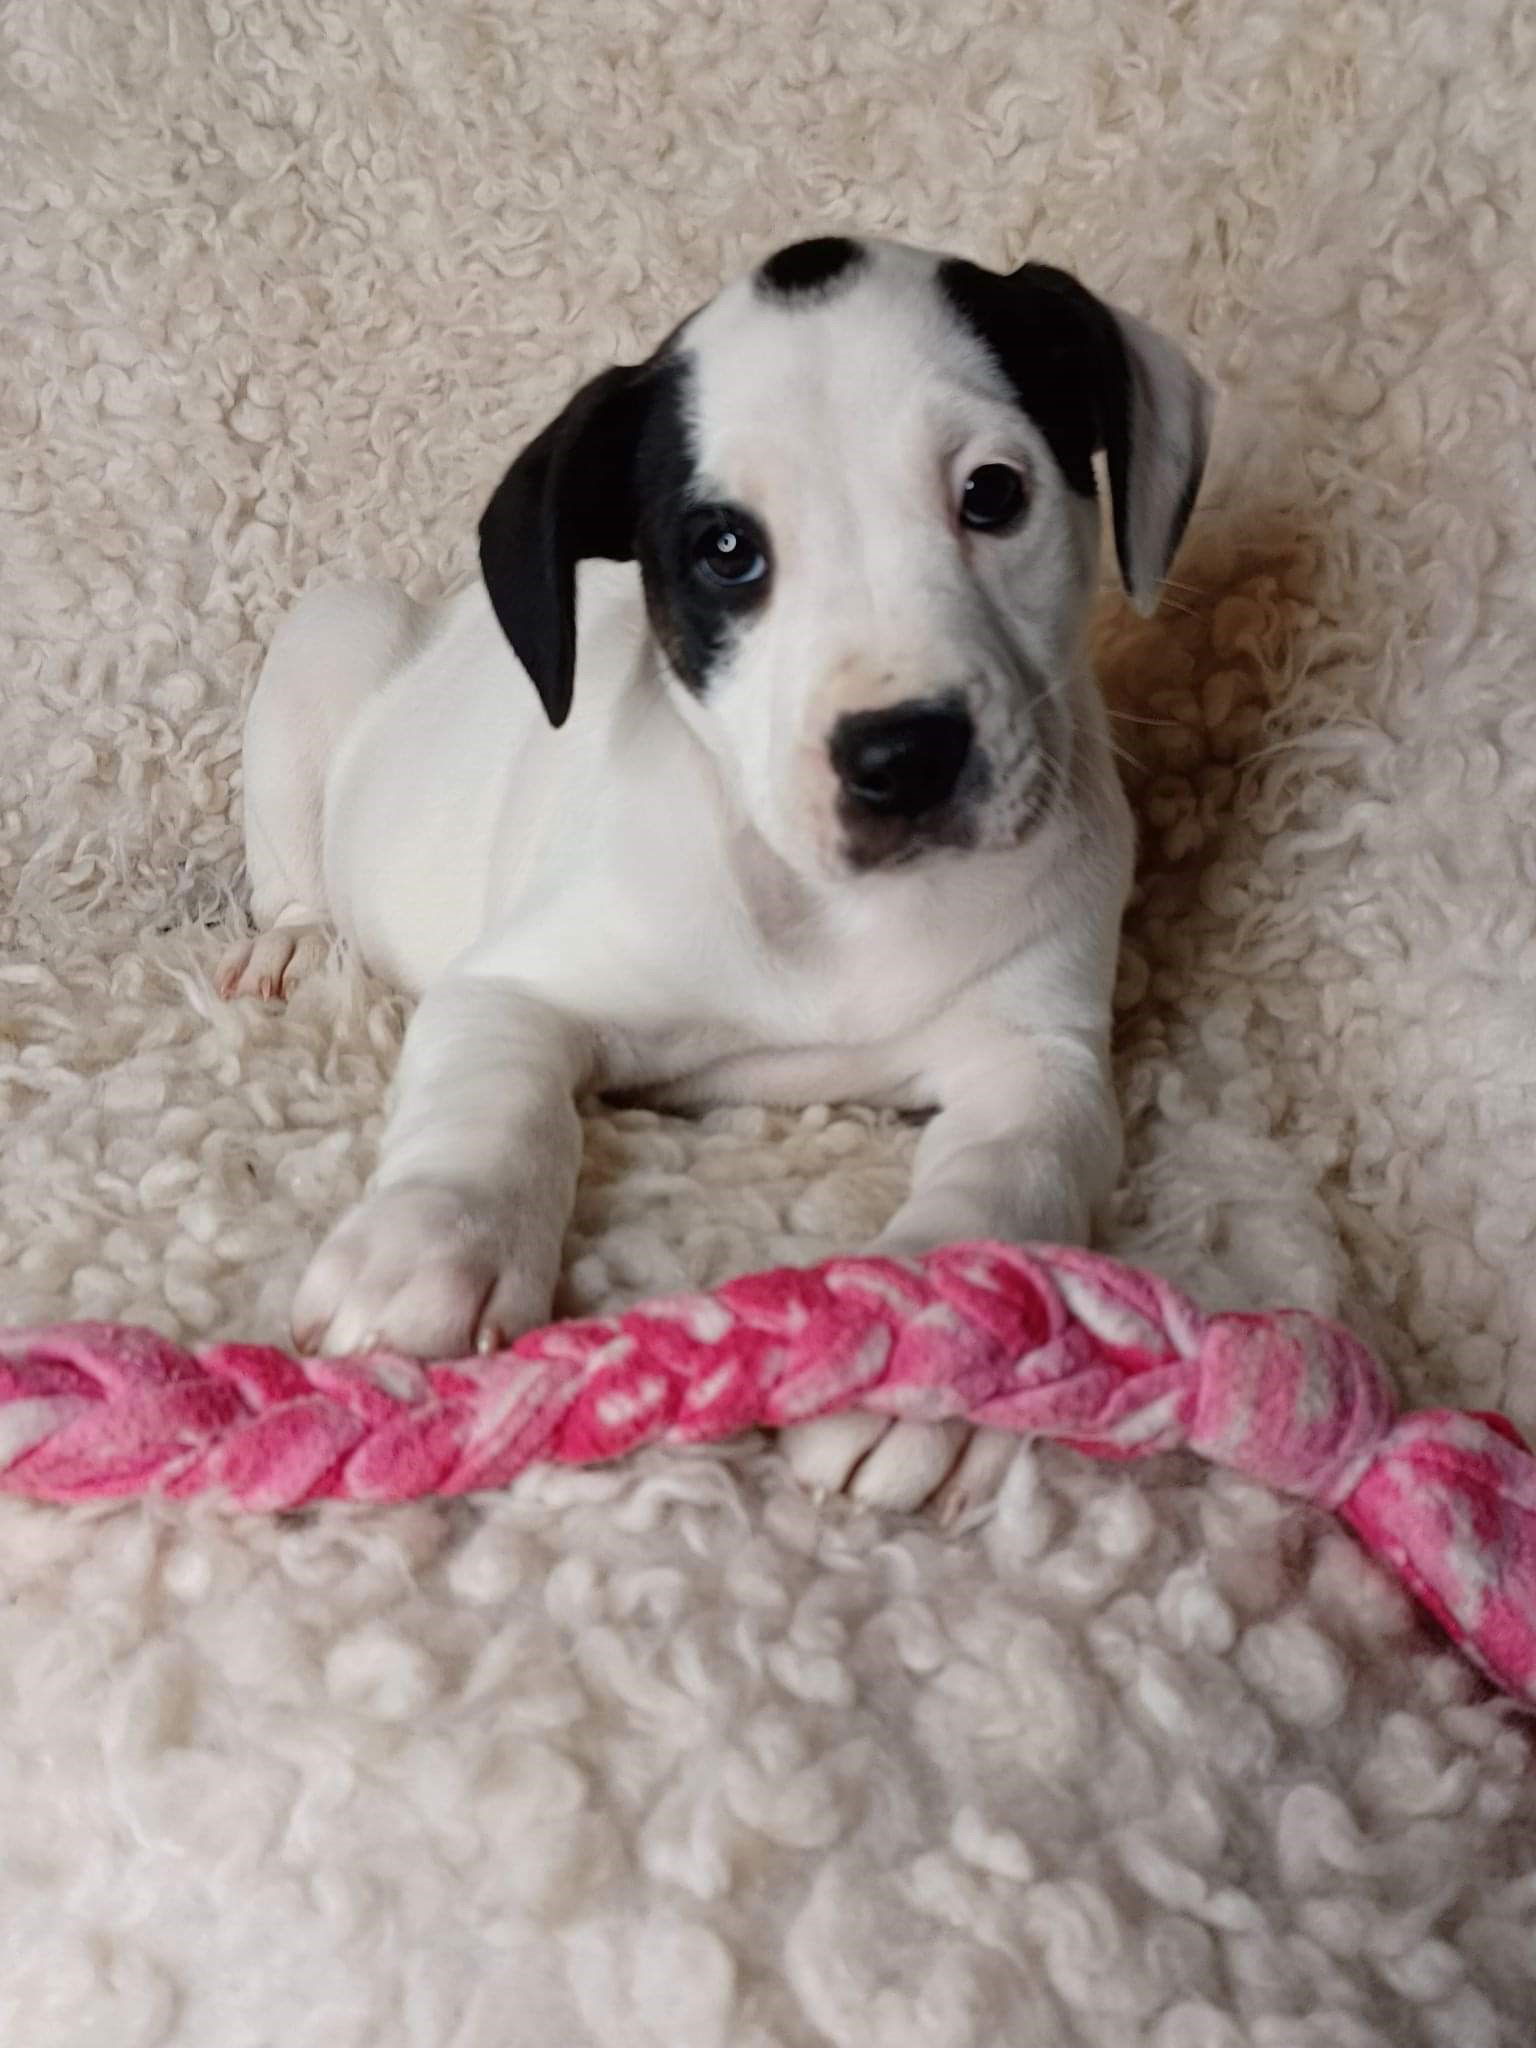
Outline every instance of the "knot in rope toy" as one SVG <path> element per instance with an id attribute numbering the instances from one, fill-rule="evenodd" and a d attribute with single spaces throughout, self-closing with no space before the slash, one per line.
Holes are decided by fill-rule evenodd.
<path id="1" fill-rule="evenodd" d="M 142 1328 L 85 1323 L 0 1332 L 0 1491 L 72 1503 L 156 1491 L 174 1498 L 213 1492 L 237 1509 L 278 1512 L 327 1498 L 376 1503 L 502 1487 L 532 1462 L 600 1463 L 650 1442 L 700 1443 L 856 1408 L 910 1420 L 961 1418 L 1123 1461 L 1179 1448 L 1336 1512 L 1498 1685 L 1536 1705 L 1536 1459 L 1504 1418 L 1443 1410 L 1401 1415 L 1383 1367 L 1344 1329 L 1302 1311 L 1208 1315 L 1163 1280 L 1086 1251 L 955 1244 L 913 1262 L 861 1257 L 741 1277 L 711 1293 L 650 1301 L 622 1315 L 547 1326 L 490 1358 L 427 1365 L 393 1356 L 302 1361 L 272 1348 L 224 1343 L 193 1354 Z"/>

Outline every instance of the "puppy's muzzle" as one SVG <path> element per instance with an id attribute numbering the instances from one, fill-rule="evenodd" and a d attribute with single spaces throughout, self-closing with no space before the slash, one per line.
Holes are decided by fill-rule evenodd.
<path id="1" fill-rule="evenodd" d="M 887 709 L 844 715 L 833 729 L 829 753 L 840 786 L 844 816 L 851 822 L 862 820 L 913 825 L 941 809 L 954 795 L 971 756 L 975 735 L 970 715 L 959 705 L 914 701 Z"/>

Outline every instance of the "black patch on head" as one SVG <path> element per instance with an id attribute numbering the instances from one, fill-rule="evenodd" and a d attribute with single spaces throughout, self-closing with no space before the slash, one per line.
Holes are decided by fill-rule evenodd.
<path id="1" fill-rule="evenodd" d="M 657 637 L 683 682 L 700 695 L 737 628 L 766 601 L 771 572 L 735 587 L 701 572 L 698 557 L 706 537 L 729 525 L 769 564 L 768 538 L 744 508 L 721 507 L 700 481 L 688 405 L 690 363 L 675 345 L 678 329 L 646 363 L 609 369 L 591 380 L 514 461 L 481 519 L 479 533 L 482 574 L 501 628 L 536 688 L 552 725 L 563 724 L 571 708 L 576 660 L 576 571 L 582 559 L 639 560 L 648 614 Z"/>
<path id="2" fill-rule="evenodd" d="M 783 248 L 763 262 L 754 276 L 759 295 L 778 300 L 825 300 L 833 289 L 849 282 L 867 260 L 863 247 L 846 237 L 832 236 L 801 241 Z"/>
<path id="3" fill-rule="evenodd" d="M 1107 308 L 1067 273 L 1042 264 L 1027 264 L 1006 277 L 960 259 L 945 259 L 938 267 L 938 284 L 954 308 L 997 360 L 1020 406 L 1042 433 L 1071 489 L 1088 498 L 1096 494 L 1092 455 L 1107 448 L 1113 473 L 1124 461 L 1130 398 L 1130 373 L 1119 331 Z"/>
<path id="4" fill-rule="evenodd" d="M 675 354 L 657 367 L 652 400 L 635 465 L 635 491 L 639 509 L 636 543 L 648 615 L 654 632 L 678 676 L 693 693 L 703 696 L 715 668 L 743 624 L 766 602 L 772 574 L 739 589 L 716 584 L 699 572 L 696 554 L 700 515 L 716 501 L 701 484 L 689 407 L 690 370 L 686 359 Z M 755 535 L 767 556 L 768 539 L 748 512 L 732 507 L 731 524 Z"/>

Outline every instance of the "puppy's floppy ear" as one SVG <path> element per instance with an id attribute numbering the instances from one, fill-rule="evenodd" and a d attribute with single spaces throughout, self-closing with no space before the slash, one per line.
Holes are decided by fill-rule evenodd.
<path id="1" fill-rule="evenodd" d="M 1004 278 L 965 263 L 947 267 L 944 283 L 952 298 L 998 359 L 1025 410 L 1038 422 L 1074 489 L 1092 491 L 1091 452 L 1104 451 L 1109 475 L 1116 548 L 1122 579 L 1138 610 L 1151 613 L 1187 525 L 1204 474 L 1213 405 L 1212 390 L 1173 344 L 1137 318 L 1108 306 L 1065 271 L 1030 262 Z"/>
<path id="2" fill-rule="evenodd" d="M 647 366 L 606 369 L 578 391 L 565 408 L 513 462 L 478 525 L 482 573 L 498 622 L 537 690 L 551 725 L 562 726 L 571 708 L 576 652 L 576 566 L 585 557 L 628 560 L 634 556 L 637 513 L 636 454 L 647 416 L 651 381 Z"/>
<path id="3" fill-rule="evenodd" d="M 1106 336 L 1106 398 L 1102 427 L 1111 487 L 1115 539 L 1122 580 L 1137 609 L 1145 615 L 1153 611 L 1196 502 L 1207 459 L 1214 402 L 1213 392 L 1177 347 L 1145 323 L 1126 312 L 1101 307 L 1124 356 L 1123 379 Z"/>

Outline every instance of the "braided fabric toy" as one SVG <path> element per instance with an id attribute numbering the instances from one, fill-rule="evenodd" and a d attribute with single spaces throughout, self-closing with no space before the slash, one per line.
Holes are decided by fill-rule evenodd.
<path id="1" fill-rule="evenodd" d="M 193 1354 L 142 1328 L 86 1323 L 0 1332 L 0 1490 L 58 1503 L 158 1492 L 176 1498 L 212 1492 L 237 1509 L 278 1512 L 323 1499 L 378 1503 L 501 1487 L 534 1461 L 605 1462 L 649 1442 L 699 1443 L 855 1408 L 918 1421 L 958 1417 L 1122 1461 L 1180 1448 L 1336 1512 L 1498 1685 L 1536 1705 L 1536 1459 L 1503 1417 L 1441 1410 L 1399 1416 L 1385 1371 L 1347 1331 L 1303 1311 L 1207 1315 L 1163 1280 L 1086 1251 L 978 1244 L 949 1246 L 915 1262 L 860 1257 L 740 1277 L 712 1293 L 651 1301 L 622 1315 L 546 1326 L 491 1357 L 428 1366 L 394 1356 L 302 1361 L 275 1349 L 227 1343 Z"/>

